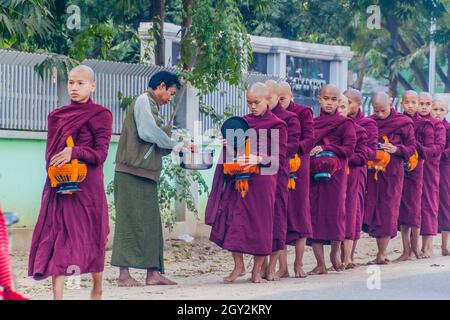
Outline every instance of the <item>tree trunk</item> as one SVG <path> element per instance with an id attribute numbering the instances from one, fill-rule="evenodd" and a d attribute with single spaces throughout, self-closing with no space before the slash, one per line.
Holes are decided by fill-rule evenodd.
<path id="1" fill-rule="evenodd" d="M 395 77 L 391 79 L 389 85 L 389 94 L 393 99 L 397 98 L 398 94 L 398 79 L 399 78 Z"/>
<path id="2" fill-rule="evenodd" d="M 165 66 L 165 54 L 164 31 L 165 9 L 165 0 L 152 0 L 153 16 L 152 14 L 153 28 L 154 34 L 156 39 L 154 55 L 155 57 L 155 64 L 161 66 Z"/>
<path id="3" fill-rule="evenodd" d="M 360 90 L 362 89 L 362 87 L 366 70 L 366 64 L 365 53 L 362 53 L 360 57 L 359 58 L 358 68 L 357 77 L 355 84 L 355 89 Z"/>
<path id="4" fill-rule="evenodd" d="M 192 18 L 191 16 L 187 14 L 191 5 L 194 3 L 194 0 L 183 0 L 182 3 L 184 15 L 183 16 L 181 34 L 181 38 L 183 39 L 188 35 L 189 29 L 192 24 Z M 184 70 L 188 70 L 189 66 L 189 64 L 184 62 L 183 67 Z M 182 43 L 183 45 L 183 41 L 182 39 Z"/>
<path id="5" fill-rule="evenodd" d="M 399 36 L 398 31 L 398 25 L 396 17 L 392 15 L 388 15 L 386 19 L 387 21 L 387 25 L 385 26 L 389 33 L 391 37 L 392 41 L 392 46 L 393 52 L 396 57 L 400 55 L 400 53 L 398 49 Z M 397 97 L 398 93 L 398 79 L 397 75 L 392 74 L 391 70 L 390 73 L 389 80 L 390 78 L 389 87 L 389 92 L 390 96 L 394 99 Z"/>
<path id="6" fill-rule="evenodd" d="M 450 45 L 447 45 L 447 77 L 445 83 L 445 91 L 446 93 L 450 93 Z"/>

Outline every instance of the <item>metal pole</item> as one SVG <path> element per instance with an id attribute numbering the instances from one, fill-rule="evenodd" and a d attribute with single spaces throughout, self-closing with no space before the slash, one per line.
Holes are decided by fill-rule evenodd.
<path id="1" fill-rule="evenodd" d="M 436 47 L 434 42 L 431 38 L 430 44 L 429 63 L 429 91 L 433 96 L 435 89 L 435 85 L 436 63 Z M 431 22 L 430 33 L 433 38 L 433 36 L 436 30 L 436 22 L 435 18 L 432 18 Z"/>

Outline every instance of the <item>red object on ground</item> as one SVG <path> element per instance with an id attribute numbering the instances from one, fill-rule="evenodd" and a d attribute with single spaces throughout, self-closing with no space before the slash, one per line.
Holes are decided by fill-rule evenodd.
<path id="1" fill-rule="evenodd" d="M 9 253 L 8 236 L 6 224 L 4 216 L 0 210 L 0 288 L 2 286 L 4 291 L 0 291 L 0 296 L 3 297 L 3 300 L 27 300 L 26 298 L 17 293 L 12 290 L 12 279 L 11 266 L 9 257 Z"/>

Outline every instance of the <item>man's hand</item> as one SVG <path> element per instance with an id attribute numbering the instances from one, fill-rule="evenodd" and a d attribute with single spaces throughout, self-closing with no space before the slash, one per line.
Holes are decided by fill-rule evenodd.
<path id="1" fill-rule="evenodd" d="M 385 144 L 381 144 L 380 147 L 387 152 L 391 154 L 393 154 L 397 152 L 398 151 L 398 147 L 397 147 L 390 143 L 383 143 Z"/>
<path id="2" fill-rule="evenodd" d="M 310 152 L 310 156 L 316 155 L 317 154 L 323 152 L 323 150 L 322 146 L 317 146 L 313 148 Z"/>
<path id="3" fill-rule="evenodd" d="M 65 147 L 64 150 L 58 153 L 51 158 L 50 162 L 50 166 L 60 167 L 65 164 L 71 161 L 72 153 L 72 148 L 70 147 Z"/>

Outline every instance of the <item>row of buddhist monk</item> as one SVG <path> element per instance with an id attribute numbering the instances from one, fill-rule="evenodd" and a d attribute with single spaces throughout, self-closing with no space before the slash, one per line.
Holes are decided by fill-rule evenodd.
<path id="1" fill-rule="evenodd" d="M 250 128 L 256 130 L 259 143 L 268 144 L 265 148 L 254 150 L 246 157 L 260 163 L 264 157 L 279 164 L 277 174 L 254 173 L 248 181 L 248 192 L 243 196 L 237 192 L 234 177 L 224 173 L 224 164 L 220 161 L 216 169 L 211 192 L 206 209 L 205 222 L 212 227 L 210 239 L 222 248 L 231 252 L 234 260 L 234 269 L 223 281 L 229 284 L 246 273 L 243 255 L 248 254 L 255 256 L 251 279 L 254 284 L 289 277 L 286 249 L 287 244 L 295 247 L 294 277 L 303 277 L 328 273 L 323 245 L 331 245 L 330 258 L 333 270 L 340 271 L 356 267 L 354 260 L 355 249 L 362 230 L 375 238 L 378 249 L 377 257 L 368 264 L 388 264 L 388 242 L 401 231 L 404 252 L 396 261 L 432 257 L 432 238 L 442 232 L 442 255 L 448 255 L 447 242 L 450 229 L 450 126 L 445 119 L 448 112 L 448 103 L 438 99 L 433 100 L 430 94 L 406 91 L 401 100 L 403 114 L 393 109 L 390 97 L 382 91 L 372 95 L 373 115 L 366 117 L 361 110 L 363 99 L 359 90 L 348 89 L 342 95 L 334 85 L 325 85 L 320 92 L 319 100 L 321 108 L 320 115 L 314 119 L 311 107 L 295 104 L 289 83 L 270 81 L 264 83 L 254 83 L 247 92 L 247 100 L 250 113 L 244 117 Z M 327 182 L 311 179 L 310 165 L 311 157 L 329 150 L 339 159 L 338 169 Z M 311 245 L 318 265 L 307 274 L 302 268 L 305 245 Z M 290 173 L 289 161 L 298 154 L 302 163 L 295 173 L 296 188 L 288 188 Z M 368 168 L 368 162 L 377 160 L 377 152 L 385 155 L 391 159 L 385 168 Z M 274 138 L 277 142 L 277 152 L 271 152 Z M 414 171 L 407 165 L 415 159 Z M 223 155 L 229 152 L 225 143 Z M 418 246 L 422 235 L 422 247 Z M 269 130 L 267 136 L 261 132 Z"/>

